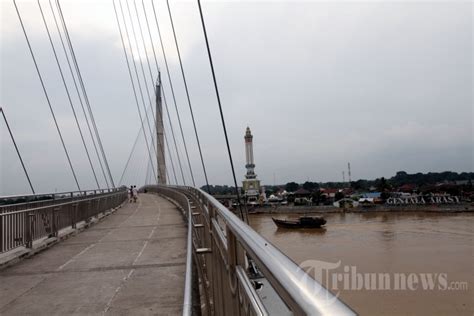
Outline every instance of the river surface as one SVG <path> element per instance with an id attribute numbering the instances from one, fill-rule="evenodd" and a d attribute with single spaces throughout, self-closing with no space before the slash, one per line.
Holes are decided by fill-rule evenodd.
<path id="1" fill-rule="evenodd" d="M 333 213 L 324 215 L 327 221 L 326 228 L 321 230 L 308 229 L 294 230 L 277 228 L 268 214 L 250 215 L 250 223 L 253 228 L 328 288 L 361 315 L 474 315 L 474 214 L 449 214 L 411 213 Z M 296 218 L 298 215 L 272 215 L 279 218 Z"/>

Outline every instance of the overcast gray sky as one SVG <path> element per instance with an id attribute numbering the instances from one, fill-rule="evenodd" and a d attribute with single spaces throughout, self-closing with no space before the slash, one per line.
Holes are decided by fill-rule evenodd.
<path id="1" fill-rule="evenodd" d="M 312 181 L 340 181 L 349 161 L 352 167 L 352 179 L 390 177 L 397 171 L 418 172 L 441 171 L 473 171 L 473 5 L 471 1 L 417 1 L 310 1 L 304 2 L 282 1 L 203 1 L 203 8 L 238 180 L 245 174 L 244 131 L 248 124 L 253 131 L 256 172 L 264 184 Z M 114 178 L 118 181 L 140 125 L 111 1 L 63 1 L 62 5 L 99 129 Z M 13 6 L 12 1 L 1 1 L 0 61 L 1 71 L 0 104 L 6 112 L 36 190 L 40 192 L 74 190 L 75 186 Z M 232 180 L 196 2 L 171 0 L 171 5 L 210 183 L 215 184 L 231 184 Z M 82 187 L 94 189 L 94 183 L 41 19 L 36 1 L 18 0 L 27 30 Z M 155 0 L 160 25 L 197 184 L 204 183 L 172 35 L 165 0 Z M 0 194 L 28 193 L 29 189 L 4 123 L 1 122 Z M 144 142 L 141 138 L 124 182 L 141 184 L 145 180 L 146 159 Z M 178 127 L 167 76 L 162 73 L 176 135 Z M 164 71 L 164 64 L 155 27 L 153 35 L 160 65 Z M 62 51 L 58 50 L 70 89 L 74 92 Z M 178 136 L 182 161 L 188 184 L 190 179 L 181 142 Z M 43 1 L 50 28 L 55 29 L 47 1 Z M 146 7 L 152 18 L 151 0 L 145 0 Z M 147 42 L 147 52 L 152 56 L 151 44 Z M 74 94 L 75 106 L 80 114 L 79 104 Z M 59 50 L 57 33 L 53 34 Z M 81 125 L 86 128 L 81 114 Z"/>

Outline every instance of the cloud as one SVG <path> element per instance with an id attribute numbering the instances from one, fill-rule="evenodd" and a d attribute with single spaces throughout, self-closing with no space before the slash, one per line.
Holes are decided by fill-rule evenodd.
<path id="1" fill-rule="evenodd" d="M 203 8 L 238 179 L 242 179 L 245 172 L 243 133 L 248 124 L 254 132 L 256 171 L 265 184 L 312 180 L 317 181 L 339 180 L 349 160 L 353 168 L 353 179 L 393 175 L 397 171 L 472 171 L 473 152 L 472 39 L 472 3 L 460 2 L 334 2 L 248 2 L 203 2 Z M 111 1 L 61 1 L 92 106 L 114 177 L 120 176 L 140 125 Z M 11 2 L 2 2 L 0 102 L 6 110 L 39 191 L 75 189 L 47 106 Z M 233 183 L 196 3 L 191 1 L 178 1 L 171 4 L 190 94 L 209 178 L 212 183 Z M 83 186 L 91 188 L 94 184 L 59 76 L 35 2 L 18 1 L 49 92 Z M 155 1 L 179 111 L 197 184 L 202 185 L 204 180 L 165 2 Z M 9 139 L 3 131 L 0 140 L 2 156 L 0 194 L 24 192 L 27 188 Z M 187 182 L 191 182 L 172 96 L 154 23 L 151 19 L 152 33 L 169 109 Z M 145 144 L 141 137 L 124 183 L 144 181 L 147 165 Z M 145 39 L 154 77 L 156 73 L 151 44 Z M 171 135 L 167 127 L 175 168 L 179 169 Z M 153 18 L 150 2 L 145 1 L 149 19 Z M 145 62 L 145 77 L 150 89 L 152 85 Z M 80 113 L 79 102 L 74 94 L 74 104 Z M 139 66 L 138 71 L 142 84 L 144 79 Z M 149 98 L 144 91 L 145 107 Z M 68 74 L 68 86 L 74 87 Z M 81 125 L 87 128 L 80 114 Z M 144 50 L 140 48 L 143 63 Z"/>

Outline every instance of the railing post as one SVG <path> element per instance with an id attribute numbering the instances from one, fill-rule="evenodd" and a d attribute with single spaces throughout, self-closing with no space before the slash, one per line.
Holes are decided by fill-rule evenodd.
<path id="1" fill-rule="evenodd" d="M 92 204 L 90 199 L 89 201 L 88 199 L 87 205 L 86 216 L 86 220 L 85 218 L 86 223 L 89 223 L 90 222 L 91 204 Z"/>
<path id="2" fill-rule="evenodd" d="M 58 214 L 60 210 L 60 207 L 55 207 L 54 209 L 53 207 L 52 218 L 52 236 L 54 237 L 58 237 L 58 222 L 59 218 Z"/>
<path id="3" fill-rule="evenodd" d="M 99 217 L 98 216 L 100 212 L 100 206 L 102 198 L 103 197 L 101 197 L 97 199 L 97 203 L 95 204 L 97 204 L 95 214 L 95 216 Z"/>
<path id="4" fill-rule="evenodd" d="M 77 217 L 77 213 L 78 203 L 74 203 L 72 206 L 71 211 L 71 227 L 74 229 L 76 229 Z"/>
<path id="5" fill-rule="evenodd" d="M 236 272 L 236 267 L 238 263 L 238 257 L 237 241 L 233 233 L 230 228 L 226 225 L 227 252 L 228 270 L 228 280 L 230 293 L 232 298 L 228 304 L 232 304 L 231 310 L 239 314 L 240 309 L 241 305 L 239 302 L 238 283 Z"/>
<path id="6" fill-rule="evenodd" d="M 0 210 L 0 249 L 0 253 L 3 253 L 4 245 L 4 233 L 3 220 L 3 216 L 1 216 L 2 213 L 3 215 L 3 210 Z"/>
<path id="7" fill-rule="evenodd" d="M 31 249 L 33 246 L 34 226 L 34 216 L 35 216 L 33 212 L 29 212 L 25 218 L 25 245 L 26 247 Z"/>

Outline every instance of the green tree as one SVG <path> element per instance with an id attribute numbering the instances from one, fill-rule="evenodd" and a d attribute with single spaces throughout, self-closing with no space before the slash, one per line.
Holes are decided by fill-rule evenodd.
<path id="1" fill-rule="evenodd" d="M 344 198 L 345 197 L 343 193 L 341 192 L 337 192 L 335 195 L 335 201 L 338 201 Z"/>
<path id="2" fill-rule="evenodd" d="M 319 188 L 319 184 L 317 183 L 306 181 L 303 185 L 303 189 L 304 189 L 311 192 L 318 188 Z"/>
<path id="3" fill-rule="evenodd" d="M 311 195 L 312 202 L 315 204 L 318 204 L 319 203 L 321 194 L 320 190 L 315 190 Z"/>
<path id="4" fill-rule="evenodd" d="M 378 191 L 380 192 L 384 192 L 386 190 L 390 190 L 390 186 L 387 181 L 384 177 L 383 177 L 376 181 L 377 182 L 376 186 Z"/>
<path id="5" fill-rule="evenodd" d="M 285 185 L 285 190 L 288 192 L 294 192 L 298 190 L 299 188 L 299 184 L 298 184 L 294 182 L 290 182 Z"/>

